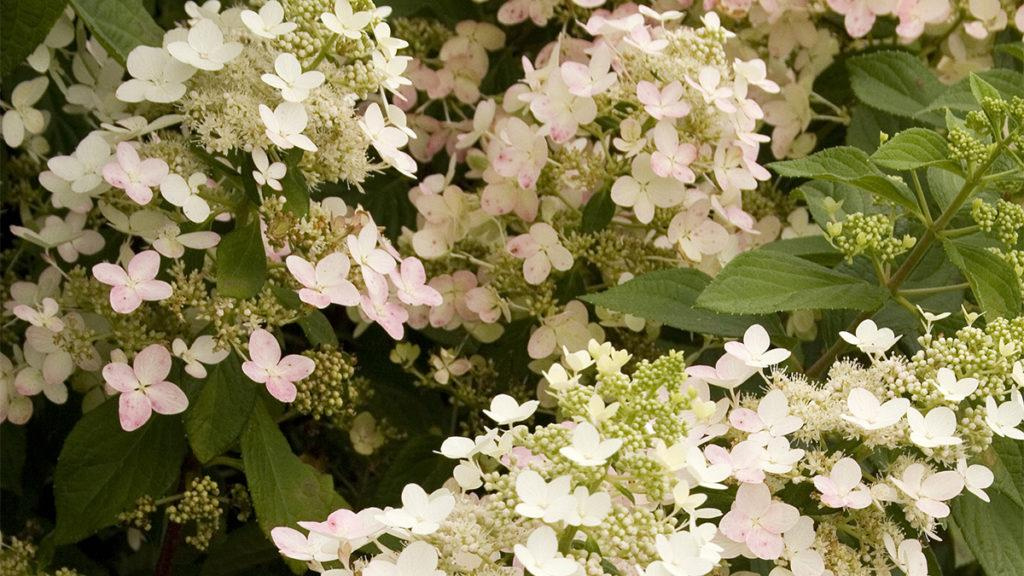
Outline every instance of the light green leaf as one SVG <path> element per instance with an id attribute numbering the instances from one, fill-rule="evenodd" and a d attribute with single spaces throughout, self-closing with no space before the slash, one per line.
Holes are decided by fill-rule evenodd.
<path id="1" fill-rule="evenodd" d="M 0 5 L 0 13 L 3 19 L 3 31 L 0 37 L 0 73 L 8 83 L 10 73 L 19 65 L 23 63 L 33 51 L 45 38 L 64 10 L 67 0 L 1 0 Z"/>
<path id="2" fill-rule="evenodd" d="M 814 180 L 801 185 L 796 191 L 798 195 L 803 197 L 806 202 L 814 221 L 823 229 L 828 222 L 835 220 L 843 220 L 850 214 L 858 212 L 866 214 L 880 213 L 879 207 L 874 202 L 871 194 L 859 188 L 843 183 Z"/>
<path id="3" fill-rule="evenodd" d="M 697 299 L 696 305 L 722 312 L 757 314 L 806 309 L 851 309 L 872 311 L 881 307 L 888 296 L 885 290 L 854 277 L 839 273 L 801 258 L 769 250 L 757 250 L 741 254 L 729 262 Z"/>
<path id="4" fill-rule="evenodd" d="M 962 495 L 954 500 L 952 505 L 953 517 L 969 548 L 984 570 L 987 576 L 1019 576 L 1024 565 L 1024 548 L 1021 544 L 1024 540 L 1024 510 L 1005 494 L 995 490 L 988 490 L 991 502 L 987 503 L 970 494 Z"/>
<path id="5" fill-rule="evenodd" d="M 292 451 L 287 441 L 261 402 L 257 402 L 241 439 L 243 461 L 249 489 L 259 524 L 265 534 L 269 534 L 272 529 L 279 526 L 294 526 L 299 520 L 322 519 L 344 503 L 335 492 L 330 476 L 321 473 L 299 459 Z"/>
<path id="6" fill-rule="evenodd" d="M 930 69 L 916 57 L 910 53 L 898 51 L 879 51 L 851 58 L 847 64 L 852 89 L 860 101 L 879 110 L 900 116 L 912 118 L 942 92 L 943 87 Z"/>
<path id="7" fill-rule="evenodd" d="M 254 222 L 237 227 L 223 238 L 217 249 L 217 289 L 221 295 L 236 298 L 248 298 L 257 294 L 265 283 L 267 271 L 266 258 L 259 223 Z"/>
<path id="8" fill-rule="evenodd" d="M 938 96 L 924 109 L 919 113 L 922 115 L 945 109 L 962 112 L 978 109 L 978 105 L 972 92 L 970 78 L 965 78 L 947 89 Z M 1016 96 L 1024 97 L 1024 77 L 1021 73 L 1006 69 L 993 69 L 974 74 L 994 88 L 1006 99 Z"/>
<path id="9" fill-rule="evenodd" d="M 972 94 L 976 102 L 980 105 L 984 99 L 989 98 L 999 100 L 1003 99 L 1001 93 L 991 84 L 976 74 L 970 73 L 968 80 Z"/>
<path id="10" fill-rule="evenodd" d="M 775 251 L 809 260 L 825 266 L 834 266 L 843 260 L 843 255 L 822 235 L 814 235 L 778 240 L 765 245 L 761 249 Z"/>
<path id="11" fill-rule="evenodd" d="M 1000 257 L 983 247 L 972 244 L 964 240 L 945 240 L 943 244 L 950 259 L 961 271 L 967 279 L 978 303 L 989 319 L 996 317 L 1015 318 L 1021 313 L 1022 298 L 1018 278 L 1012 266 Z"/>
<path id="12" fill-rule="evenodd" d="M 201 382 L 202 389 L 186 415 L 185 422 L 190 444 L 197 458 L 203 463 L 228 450 L 236 441 L 246 426 L 256 398 L 259 385 L 248 379 L 241 370 L 240 360 L 232 352 L 224 361 L 208 368 L 208 376 Z"/>
<path id="13" fill-rule="evenodd" d="M 922 128 L 912 128 L 897 134 L 886 142 L 871 156 L 871 160 L 882 167 L 900 171 L 909 171 L 928 166 L 936 166 L 955 172 L 960 172 L 959 166 L 949 160 L 949 153 L 947 144 L 944 138 L 934 131 Z"/>
<path id="14" fill-rule="evenodd" d="M 870 192 L 890 202 L 907 208 L 913 212 L 917 212 L 917 205 L 912 193 L 903 181 L 895 177 L 888 177 L 870 162 L 866 153 L 860 149 L 846 146 L 829 148 L 805 158 L 771 163 L 769 167 L 781 176 L 803 178 L 810 178 L 827 181 L 847 183 Z"/>
<path id="15" fill-rule="evenodd" d="M 70 0 L 77 14 L 85 23 L 99 42 L 115 59 L 124 64 L 130 52 L 139 45 L 162 46 L 164 32 L 145 9 L 140 0 Z"/>
<path id="16" fill-rule="evenodd" d="M 710 278 L 698 270 L 687 268 L 678 268 L 658 271 L 643 275 L 599 293 L 582 296 L 583 300 L 598 306 L 644 318 L 687 331 L 731 337 L 741 336 L 751 324 L 760 323 L 776 333 L 782 331 L 777 318 L 721 314 L 694 307 L 696 299 L 710 282 Z"/>
<path id="17" fill-rule="evenodd" d="M 56 544 L 74 543 L 91 535 L 101 528 L 114 524 L 119 513 L 133 508 L 138 498 L 146 494 L 158 499 L 176 483 L 186 448 L 185 434 L 179 417 L 154 414 L 144 426 L 132 432 L 122 431 L 118 417 L 118 401 L 115 397 L 82 416 L 64 442 L 54 476 L 54 489 L 57 512 L 57 524 L 54 535 Z"/>

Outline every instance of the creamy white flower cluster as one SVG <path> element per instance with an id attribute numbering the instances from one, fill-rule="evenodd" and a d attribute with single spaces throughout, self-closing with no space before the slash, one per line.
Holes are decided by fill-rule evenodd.
<path id="1" fill-rule="evenodd" d="M 961 458 L 955 468 L 944 468 L 933 449 L 958 444 L 955 419 L 949 427 L 944 406 L 920 415 L 921 405 L 901 396 L 881 401 L 864 388 L 854 388 L 830 418 L 866 431 L 895 427 L 906 419 L 906 429 L 882 452 L 867 453 L 842 441 L 844 429 L 822 430 L 798 384 L 821 391 L 839 386 L 832 381 L 820 389 L 774 366 L 788 359 L 790 351 L 772 347 L 766 330 L 755 324 L 740 341 L 729 342 L 717 366 L 686 366 L 682 355 L 674 352 L 653 362 L 639 361 L 629 375 L 622 370 L 632 359 L 628 353 L 594 341 L 584 350 L 563 352 L 563 359 L 544 373 L 548 384 L 541 401 L 519 402 L 505 395 L 496 396 L 484 414 L 496 425 L 477 437 L 450 437 L 440 446 L 440 454 L 459 462 L 446 486 L 430 493 L 414 483 L 404 488 L 401 507 L 334 512 L 325 522 L 299 522 L 305 533 L 288 526 L 274 529 L 273 537 L 282 553 L 326 574 L 531 574 L 535 576 L 568 576 L 588 574 L 704 575 L 744 573 L 751 559 L 772 562 L 774 576 L 811 576 L 882 573 L 897 568 L 911 576 L 928 574 L 922 538 L 935 537 L 935 523 L 950 515 L 949 502 L 966 489 L 984 500 L 994 477 L 987 467 Z M 987 420 L 995 434 L 1021 439 L 1023 372 L 1019 359 L 1003 377 L 1000 397 L 972 398 L 972 403 L 994 405 Z M 897 336 L 867 322 L 848 336 L 879 365 L 898 358 L 884 358 Z M 958 411 L 966 410 L 973 376 L 940 369 L 934 385 Z M 762 395 L 737 394 L 738 386 L 752 377 L 765 381 L 768 391 Z M 713 402 L 709 385 L 727 390 L 728 396 Z M 552 422 L 530 428 L 522 423 L 532 417 Z M 801 433 L 807 425 L 819 428 L 816 440 Z M 810 495 L 799 487 L 812 484 Z"/>

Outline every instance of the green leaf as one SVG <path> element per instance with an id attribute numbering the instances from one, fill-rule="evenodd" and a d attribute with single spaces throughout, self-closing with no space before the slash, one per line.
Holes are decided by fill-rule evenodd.
<path id="1" fill-rule="evenodd" d="M 912 193 L 902 180 L 886 176 L 870 162 L 866 153 L 860 149 L 847 146 L 841 146 L 827 149 L 804 158 L 773 163 L 768 166 L 781 176 L 803 178 L 810 178 L 832 182 L 840 182 L 847 183 L 872 193 L 891 202 L 916 212 L 918 207 Z"/>
<path id="2" fill-rule="evenodd" d="M 889 135 L 897 133 L 913 126 L 913 121 L 877 110 L 863 104 L 858 103 L 851 109 L 851 121 L 846 133 L 846 144 L 859 148 L 870 154 L 877 150 L 880 145 L 880 133 L 884 132 Z"/>
<path id="3" fill-rule="evenodd" d="M 874 203 L 870 193 L 845 183 L 829 182 L 817 180 L 808 182 L 800 186 L 796 192 L 804 198 L 814 220 L 823 230 L 826 223 L 835 220 L 841 220 L 850 214 L 858 212 L 866 214 L 872 214 L 880 211 Z"/>
<path id="4" fill-rule="evenodd" d="M 1024 565 L 1024 548 L 1021 544 L 1024 540 L 1024 510 L 1005 494 L 995 490 L 988 490 L 992 503 L 986 503 L 970 494 L 960 496 L 953 501 L 952 508 L 953 517 L 971 551 L 984 570 L 987 576 L 1019 576 Z"/>
<path id="5" fill-rule="evenodd" d="M 781 332 L 781 327 L 775 318 L 721 314 L 694 307 L 697 298 L 710 282 L 710 278 L 698 270 L 687 268 L 677 268 L 657 271 L 643 275 L 599 293 L 582 296 L 582 300 L 598 306 L 644 318 L 687 331 L 731 337 L 740 337 L 750 325 L 758 322 L 770 328 L 774 323 L 776 333 Z"/>
<path id="6" fill-rule="evenodd" d="M 971 73 L 968 78 L 970 88 L 976 102 L 981 105 L 984 99 L 991 98 L 998 100 L 1002 99 L 1001 93 L 992 85 L 976 74 Z"/>
<path id="7" fill-rule="evenodd" d="M 237 227 L 223 238 L 217 249 L 217 289 L 221 295 L 241 299 L 248 298 L 256 295 L 265 283 L 267 272 L 266 258 L 259 223 L 254 222 Z"/>
<path id="8" fill-rule="evenodd" d="M 1 0 L 0 5 L 0 12 L 3 18 L 3 32 L 0 36 L 0 74 L 9 82 L 9 75 L 18 65 L 22 64 L 38 45 L 43 42 L 49 32 L 64 10 L 67 0 Z"/>
<path id="9" fill-rule="evenodd" d="M 338 346 L 338 338 L 330 322 L 323 313 L 318 310 L 313 310 L 306 315 L 300 318 L 297 322 L 302 329 L 307 339 L 312 346 L 325 345 L 334 347 Z"/>
<path id="10" fill-rule="evenodd" d="M 775 251 L 809 260 L 830 267 L 835 265 L 843 260 L 843 255 L 822 235 L 808 236 L 777 240 L 763 246 L 762 249 Z"/>
<path id="11" fill-rule="evenodd" d="M 912 128 L 897 134 L 886 142 L 871 156 L 871 160 L 885 168 L 901 171 L 908 171 L 934 165 L 955 172 L 959 172 L 959 166 L 949 160 L 949 152 L 945 139 L 934 131 L 922 128 Z"/>
<path id="12" fill-rule="evenodd" d="M 118 417 L 118 399 L 112 399 L 82 416 L 65 441 L 54 473 L 54 489 L 57 512 L 57 524 L 54 535 L 56 544 L 73 543 L 91 535 L 101 528 L 114 524 L 119 513 L 133 508 L 137 499 L 145 494 L 159 499 L 177 482 L 181 464 L 187 448 L 181 418 L 156 414 L 141 428 L 132 432 L 122 431 Z"/>
<path id="13" fill-rule="evenodd" d="M 292 451 L 286 439 L 263 405 L 257 401 L 241 440 L 243 461 L 249 489 L 259 524 L 264 533 L 268 535 L 273 528 L 280 526 L 294 526 L 297 521 L 323 519 L 343 503 L 334 491 L 331 477 L 321 473 L 299 459 Z"/>
<path id="14" fill-rule="evenodd" d="M 895 51 L 879 51 L 849 59 L 847 64 L 850 75 L 851 86 L 858 99 L 865 104 L 882 111 L 899 116 L 912 118 L 942 92 L 943 87 L 930 69 L 916 57 L 907 52 Z"/>
<path id="15" fill-rule="evenodd" d="M 436 453 L 444 439 L 443 437 L 422 433 L 407 440 L 398 451 L 386 473 L 382 477 L 373 496 L 373 503 L 377 505 L 395 504 L 399 501 L 402 490 L 409 483 L 418 483 L 428 492 L 440 487 L 451 475 L 455 462 Z"/>
<path id="16" fill-rule="evenodd" d="M 263 534 L 255 523 L 248 523 L 228 534 L 225 538 L 218 540 L 210 547 L 208 555 L 199 573 L 200 576 L 243 576 L 249 574 L 290 574 L 282 561 L 280 553 L 268 538 Z"/>
<path id="17" fill-rule="evenodd" d="M 995 51 L 1007 54 L 1015 59 L 1024 63 L 1024 43 L 1018 42 L 1010 42 L 1010 43 L 995 45 Z"/>
<path id="18" fill-rule="evenodd" d="M 996 435 L 992 439 L 992 451 L 998 458 L 998 463 L 1001 468 L 993 467 L 996 477 L 995 486 L 1004 492 L 1020 505 L 1024 505 L 1024 442 Z"/>
<path id="19" fill-rule="evenodd" d="M 924 109 L 919 113 L 922 115 L 946 109 L 962 112 L 979 109 L 972 90 L 970 78 L 965 78 L 947 89 L 937 97 Z M 1021 73 L 1005 69 L 994 69 L 977 73 L 972 75 L 983 80 L 998 91 L 1004 99 L 1009 99 L 1014 96 L 1024 97 L 1024 77 Z"/>
<path id="20" fill-rule="evenodd" d="M 22 477 L 27 454 L 27 436 L 25 428 L 5 422 L 0 425 L 0 488 L 21 495 L 22 491 Z"/>
<path id="21" fill-rule="evenodd" d="M 139 45 L 162 46 L 164 32 L 145 9 L 140 0 L 69 0 L 76 12 L 89 28 L 100 43 L 115 59 L 124 64 L 130 52 Z"/>
<path id="22" fill-rule="evenodd" d="M 185 423 L 193 451 L 200 462 L 206 462 L 228 450 L 235 443 L 247 424 L 257 396 L 258 385 L 247 378 L 241 370 L 240 361 L 235 353 L 231 353 L 220 363 L 210 367 L 197 399 L 186 414 Z"/>
<path id="23" fill-rule="evenodd" d="M 881 307 L 888 296 L 885 290 L 854 277 L 845 275 L 795 256 L 769 250 L 756 250 L 741 254 L 729 262 L 697 299 L 696 304 L 716 311 L 754 314 L 807 309 L 851 309 L 872 311 Z"/>
<path id="24" fill-rule="evenodd" d="M 599 191 L 589 199 L 583 210 L 581 227 L 583 232 L 595 232 L 604 229 L 611 221 L 616 211 L 617 207 L 611 198 L 610 188 Z"/>
<path id="25" fill-rule="evenodd" d="M 293 148 L 283 159 L 287 166 L 286 175 L 280 180 L 282 188 L 281 194 L 285 196 L 285 209 L 300 217 L 304 216 L 309 213 L 310 195 L 309 188 L 299 164 L 303 155 L 303 149 Z"/>
<path id="26" fill-rule="evenodd" d="M 968 281 L 979 305 L 990 320 L 995 317 L 1015 318 L 1020 314 L 1022 302 L 1019 280 L 1012 266 L 997 255 L 982 247 L 961 239 L 942 242 L 951 261 L 961 270 Z"/>

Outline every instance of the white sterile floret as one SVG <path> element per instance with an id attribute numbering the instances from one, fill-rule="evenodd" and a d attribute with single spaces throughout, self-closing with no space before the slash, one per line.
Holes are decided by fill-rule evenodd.
<path id="1" fill-rule="evenodd" d="M 1011 390 L 1011 400 L 999 404 L 993 397 L 986 397 L 986 422 L 995 434 L 1017 440 L 1024 440 L 1024 431 L 1018 428 L 1024 419 L 1024 406 L 1021 402 L 1021 393 L 1017 390 Z"/>
<path id="2" fill-rule="evenodd" d="M 287 166 L 282 162 L 275 162 L 271 163 L 265 151 L 261 148 L 254 148 L 251 155 L 256 169 L 252 173 L 253 178 L 259 186 L 267 186 L 276 191 L 282 191 L 282 185 L 280 181 L 287 174 Z"/>
<path id="3" fill-rule="evenodd" d="M 137 46 L 128 56 L 126 64 L 127 69 L 132 78 L 119 86 L 116 93 L 117 98 L 125 102 L 133 103 L 145 101 L 157 103 L 166 103 L 175 102 L 186 93 L 185 81 L 192 77 L 196 71 L 195 67 L 175 59 L 166 49 L 146 46 Z"/>
<path id="4" fill-rule="evenodd" d="M 388 526 L 405 529 L 416 535 L 428 535 L 437 531 L 443 522 L 453 510 L 455 505 L 455 498 L 449 490 L 441 488 L 428 495 L 418 484 L 408 484 L 403 490 L 401 497 L 403 506 L 399 508 L 388 508 L 376 517 L 378 521 Z"/>
<path id="5" fill-rule="evenodd" d="M 209 179 L 205 174 L 197 172 L 189 176 L 187 181 L 178 174 L 170 174 L 160 185 L 161 195 L 171 204 L 181 208 L 186 217 L 191 221 L 197 223 L 205 222 L 210 215 L 211 211 L 209 204 L 200 194 L 200 188 L 208 185 Z"/>
<path id="6" fill-rule="evenodd" d="M 943 446 L 960 445 L 963 440 L 955 436 L 957 423 L 956 414 L 949 408 L 941 406 L 931 409 L 926 416 L 914 408 L 909 408 L 907 412 L 907 418 L 910 429 L 910 438 L 913 443 L 924 448 L 934 448 Z"/>
<path id="7" fill-rule="evenodd" d="M 292 32 L 298 25 L 292 22 L 284 22 L 284 10 L 281 4 L 276 0 L 271 0 L 260 8 L 258 13 L 251 10 L 245 10 L 240 13 L 240 19 L 253 34 L 262 38 L 273 39 L 280 35 Z"/>
<path id="8" fill-rule="evenodd" d="M 446 572 L 437 569 L 439 558 L 437 549 L 425 541 L 414 541 L 404 548 L 393 562 L 384 555 L 379 555 L 373 558 L 363 569 L 361 573 L 364 576 L 445 576 Z M 347 573 L 340 570 L 336 571 L 331 569 L 330 573 Z"/>
<path id="9" fill-rule="evenodd" d="M 526 545 L 518 544 L 514 545 L 514 556 L 532 576 L 572 576 L 582 569 L 575 560 L 563 556 L 558 550 L 558 540 L 553 528 L 543 525 L 534 530 L 527 539 Z"/>
<path id="10" fill-rule="evenodd" d="M 166 49 L 173 57 L 181 62 L 202 70 L 211 71 L 221 70 L 227 62 L 231 61 L 240 54 L 243 48 L 242 44 L 235 42 L 225 43 L 222 30 L 214 21 L 207 19 L 200 19 L 188 32 L 186 41 L 175 41 L 168 43 Z"/>
<path id="11" fill-rule="evenodd" d="M 893 477 L 889 480 L 910 499 L 918 509 L 934 518 L 941 519 L 949 515 L 951 509 L 945 502 L 957 496 L 964 489 L 964 480 L 958 472 L 950 470 L 930 474 L 924 464 L 916 463 L 907 467 L 899 479 Z"/>
<path id="12" fill-rule="evenodd" d="M 350 39 L 360 39 L 364 29 L 370 24 L 374 14 L 369 11 L 354 12 L 349 0 L 335 0 L 334 13 L 323 13 L 320 18 L 325 27 L 335 33 Z"/>
<path id="13" fill-rule="evenodd" d="M 849 413 L 840 415 L 843 419 L 867 430 L 876 430 L 894 425 L 902 419 L 910 405 L 910 400 L 903 398 L 894 398 L 882 403 L 869 391 L 863 388 L 854 388 L 850 392 L 847 402 Z"/>
<path id="14" fill-rule="evenodd" d="M 499 426 L 510 424 L 528 419 L 536 410 L 540 402 L 536 400 L 527 401 L 520 405 L 512 396 L 505 394 L 499 394 L 492 399 L 489 410 L 484 409 L 483 413 L 496 422 Z"/>
<path id="15" fill-rule="evenodd" d="M 9 147 L 17 148 L 24 142 L 26 133 L 31 134 L 39 134 L 45 129 L 46 117 L 40 110 L 32 108 L 44 94 L 49 84 L 48 78 L 43 76 L 34 79 L 22 82 L 16 85 L 11 94 L 11 109 L 3 114 L 2 125 L 2 130 L 4 141 Z"/>
<path id="16" fill-rule="evenodd" d="M 608 458 L 617 452 L 623 443 L 623 439 L 612 439 L 602 440 L 599 432 L 594 426 L 587 422 L 582 422 L 575 427 L 572 434 L 572 441 L 570 445 L 560 449 L 560 453 L 567 458 L 582 466 L 600 466 L 605 464 Z"/>
<path id="17" fill-rule="evenodd" d="M 302 132 L 306 129 L 308 122 L 308 116 L 303 104 L 292 102 L 282 102 L 273 111 L 267 106 L 260 103 L 259 110 L 260 114 L 266 128 L 265 134 L 274 144 L 283 149 L 289 149 L 296 147 L 312 152 L 317 151 L 317 146 L 306 136 Z"/>
<path id="18" fill-rule="evenodd" d="M 940 367 L 936 374 L 936 382 L 938 390 L 946 400 L 953 402 L 960 402 L 972 394 L 979 387 L 979 382 L 976 378 L 970 377 L 958 379 L 955 373 L 951 369 L 944 367 Z"/>
<path id="19" fill-rule="evenodd" d="M 281 53 L 275 60 L 275 74 L 266 73 L 261 76 L 263 82 L 281 91 L 282 98 L 289 102 L 301 102 L 310 96 L 311 91 L 323 84 L 325 80 L 325 76 L 322 72 L 315 70 L 304 72 L 300 63 L 294 54 L 288 53 Z"/>
<path id="20" fill-rule="evenodd" d="M 541 519 L 545 522 L 556 523 L 565 519 L 576 505 L 576 501 L 570 493 L 571 489 L 571 477 L 564 475 L 556 478 L 550 482 L 545 482 L 538 472 L 527 469 L 520 472 L 516 479 L 516 493 L 520 500 L 514 511 L 525 518 Z"/>
<path id="21" fill-rule="evenodd" d="M 185 371 L 195 378 L 201 379 L 207 377 L 207 371 L 204 365 L 215 365 L 224 360 L 229 355 L 229 350 L 225 348 L 218 348 L 215 339 L 209 335 L 201 335 L 189 346 L 180 338 L 175 338 L 172 344 L 172 353 L 185 363 Z"/>
<path id="22" fill-rule="evenodd" d="M 923 552 L 921 541 L 911 538 L 905 539 L 897 546 L 891 535 L 884 534 L 884 544 L 887 552 L 897 568 L 907 576 L 928 576 L 928 563 L 927 558 Z"/>
<path id="23" fill-rule="evenodd" d="M 799 417 L 790 415 L 788 399 L 785 393 L 780 390 L 773 390 L 764 396 L 759 402 L 757 412 L 744 408 L 735 408 L 730 414 L 729 419 L 735 428 L 753 434 L 766 432 L 773 437 L 780 437 L 796 431 L 803 425 L 803 420 Z"/>
<path id="24" fill-rule="evenodd" d="M 748 367 L 763 368 L 775 365 L 784 361 L 791 355 L 790 351 L 780 348 L 770 349 L 770 338 L 765 328 L 758 324 L 754 324 L 745 331 L 742 342 L 735 341 L 725 342 L 725 349 L 727 353 L 743 361 Z"/>
<path id="25" fill-rule="evenodd" d="M 875 322 L 869 319 L 860 323 L 857 327 L 854 334 L 844 331 L 840 331 L 840 336 L 847 342 L 855 346 L 866 354 L 876 356 L 887 351 L 902 337 L 896 335 L 890 328 L 879 328 Z"/>
<path id="26" fill-rule="evenodd" d="M 994 474 L 989 468 L 983 465 L 979 464 L 968 465 L 966 458 L 960 458 L 957 463 L 957 471 L 963 479 L 966 489 L 983 501 L 989 502 L 990 498 L 984 490 L 992 485 L 994 481 Z"/>

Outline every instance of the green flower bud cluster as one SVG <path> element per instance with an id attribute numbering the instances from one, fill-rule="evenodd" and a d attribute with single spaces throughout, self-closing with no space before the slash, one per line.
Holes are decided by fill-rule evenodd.
<path id="1" fill-rule="evenodd" d="M 949 152 L 951 157 L 970 166 L 976 166 L 984 162 L 989 155 L 991 146 L 983 143 L 968 132 L 968 131 L 961 128 L 955 128 L 949 132 L 947 137 L 949 145 Z"/>
<path id="2" fill-rule="evenodd" d="M 117 517 L 118 522 L 125 527 L 135 528 L 144 532 L 149 532 L 152 528 L 152 524 L 151 515 L 155 512 L 157 508 L 152 497 L 148 495 L 143 495 L 136 500 L 135 508 L 120 513 Z"/>
<path id="3" fill-rule="evenodd" d="M 1024 229 L 1024 205 L 1003 200 L 999 200 L 995 205 L 989 204 L 979 198 L 974 200 L 972 207 L 972 217 L 984 232 L 994 232 L 999 241 L 1010 248 L 1018 244 L 1020 230 Z"/>
<path id="4" fill-rule="evenodd" d="M 355 416 L 358 407 L 365 402 L 372 389 L 363 389 L 355 387 L 353 378 L 357 359 L 337 348 L 321 346 L 303 353 L 315 362 L 316 370 L 309 377 L 295 382 L 297 394 L 292 407 L 301 413 L 312 416 L 316 420 L 324 419 L 343 426 Z"/>
<path id="5" fill-rule="evenodd" d="M 830 243 L 845 255 L 848 261 L 861 254 L 865 254 L 884 262 L 890 261 L 914 246 L 916 239 L 908 234 L 899 239 L 894 236 L 894 223 L 887 215 L 881 214 L 866 215 L 858 212 L 849 215 L 842 221 L 829 222 L 826 226 L 826 236 Z"/>
<path id="6" fill-rule="evenodd" d="M 0 543 L 0 574 L 7 576 L 62 576 L 77 576 L 81 574 L 72 568 L 61 567 L 52 572 L 39 569 L 36 564 L 36 559 L 38 547 L 28 540 L 12 537 Z"/>
<path id="7" fill-rule="evenodd" d="M 208 476 L 203 476 L 192 481 L 179 502 L 166 508 L 167 518 L 172 522 L 183 525 L 190 523 L 195 525 L 195 534 L 187 535 L 185 541 L 199 550 L 206 550 L 211 540 L 219 527 L 222 511 L 219 499 L 220 491 L 216 482 Z"/>
<path id="8" fill-rule="evenodd" d="M 393 36 L 399 38 L 406 39 L 410 44 L 406 53 L 421 59 L 436 55 L 447 40 L 453 36 L 453 31 L 438 20 L 425 18 L 409 18 L 399 17 L 390 20 L 393 30 Z"/>
<path id="9" fill-rule="evenodd" d="M 241 522 L 246 522 L 251 518 L 253 511 L 253 507 L 252 500 L 244 484 L 240 483 L 236 483 L 231 486 L 228 496 L 229 507 L 237 510 L 236 519 Z"/>

